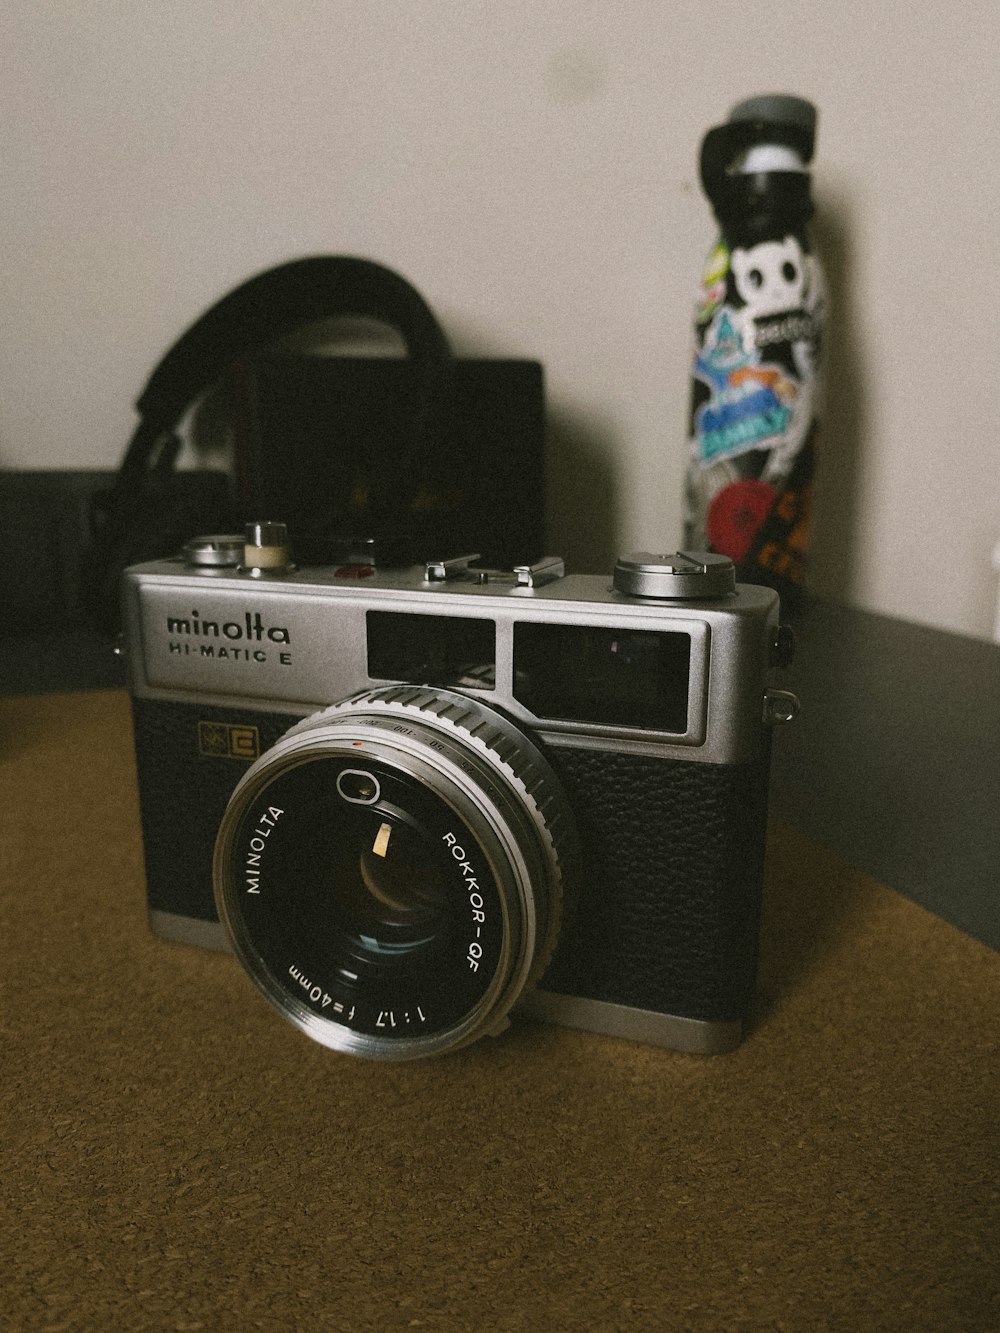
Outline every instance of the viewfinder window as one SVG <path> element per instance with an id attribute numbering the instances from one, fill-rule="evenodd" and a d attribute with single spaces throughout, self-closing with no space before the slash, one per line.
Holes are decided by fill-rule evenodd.
<path id="1" fill-rule="evenodd" d="M 494 620 L 485 619 L 368 611 L 368 674 L 375 679 L 404 681 L 441 687 L 494 690 L 496 680 L 496 629 Z"/>
<path id="2" fill-rule="evenodd" d="M 539 718 L 658 730 L 682 735 L 687 731 L 691 644 L 690 636 L 684 633 L 552 624 L 518 623 L 514 630 L 515 698 Z"/>

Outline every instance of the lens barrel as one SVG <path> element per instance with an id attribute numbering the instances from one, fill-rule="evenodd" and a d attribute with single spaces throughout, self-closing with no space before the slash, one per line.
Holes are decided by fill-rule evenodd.
<path id="1" fill-rule="evenodd" d="M 504 1026 L 509 1009 L 543 972 L 556 942 L 564 892 L 578 854 L 573 815 L 557 777 L 536 745 L 507 719 L 480 702 L 452 692 L 414 686 L 391 686 L 354 696 L 297 724 L 248 771 L 232 795 L 217 836 L 214 869 L 216 904 L 231 946 L 256 986 L 286 1018 L 327 1047 L 376 1058 L 409 1059 L 451 1051 Z"/>

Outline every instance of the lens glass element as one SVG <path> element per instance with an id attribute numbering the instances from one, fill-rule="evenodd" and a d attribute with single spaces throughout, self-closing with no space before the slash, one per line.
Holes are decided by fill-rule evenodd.
<path id="1" fill-rule="evenodd" d="M 382 1039 L 431 1036 L 459 1024 L 487 994 L 501 961 L 505 931 L 501 896 L 487 856 L 472 830 L 437 793 L 410 773 L 356 752 L 344 757 L 327 754 L 302 760 L 283 770 L 257 792 L 244 811 L 233 838 L 224 898 L 236 945 L 253 974 L 265 973 L 269 991 L 279 990 L 312 1014 L 350 1028 L 354 1034 Z"/>

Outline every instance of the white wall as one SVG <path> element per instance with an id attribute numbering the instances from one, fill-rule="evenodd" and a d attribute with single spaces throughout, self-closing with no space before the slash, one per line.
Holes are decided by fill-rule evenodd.
<path id="1" fill-rule="evenodd" d="M 130 405 L 159 355 L 205 306 L 256 270 L 314 251 L 367 255 L 401 271 L 425 293 L 460 350 L 539 357 L 546 364 L 554 430 L 552 474 L 555 540 L 577 566 L 601 566 L 615 548 L 673 545 L 678 539 L 691 309 L 713 222 L 695 176 L 699 137 L 736 99 L 761 90 L 806 94 L 821 108 L 815 183 L 834 300 L 813 585 L 860 606 L 985 637 L 991 632 L 997 592 L 989 555 L 1000 532 L 997 211 L 999 6 L 989 0 L 878 6 L 867 0 L 686 3 L 515 0 L 8 0 L 1 18 L 0 467 L 112 467 L 134 424 Z"/>

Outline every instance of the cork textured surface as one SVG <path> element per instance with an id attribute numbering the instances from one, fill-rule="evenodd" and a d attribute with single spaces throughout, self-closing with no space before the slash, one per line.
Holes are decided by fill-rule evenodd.
<path id="1" fill-rule="evenodd" d="M 0 700 L 0 1043 L 3 1150 L 0 1326 L 13 1329 L 455 1329 L 959 1329 L 1000 1327 L 1000 1089 L 1000 956 L 780 825 L 773 827 L 767 869 L 759 1003 L 750 1037 L 734 1054 L 702 1059 L 518 1020 L 506 1035 L 441 1060 L 389 1067 L 334 1054 L 308 1041 L 258 998 L 232 958 L 162 942 L 148 933 L 127 696 L 118 691 Z"/>

